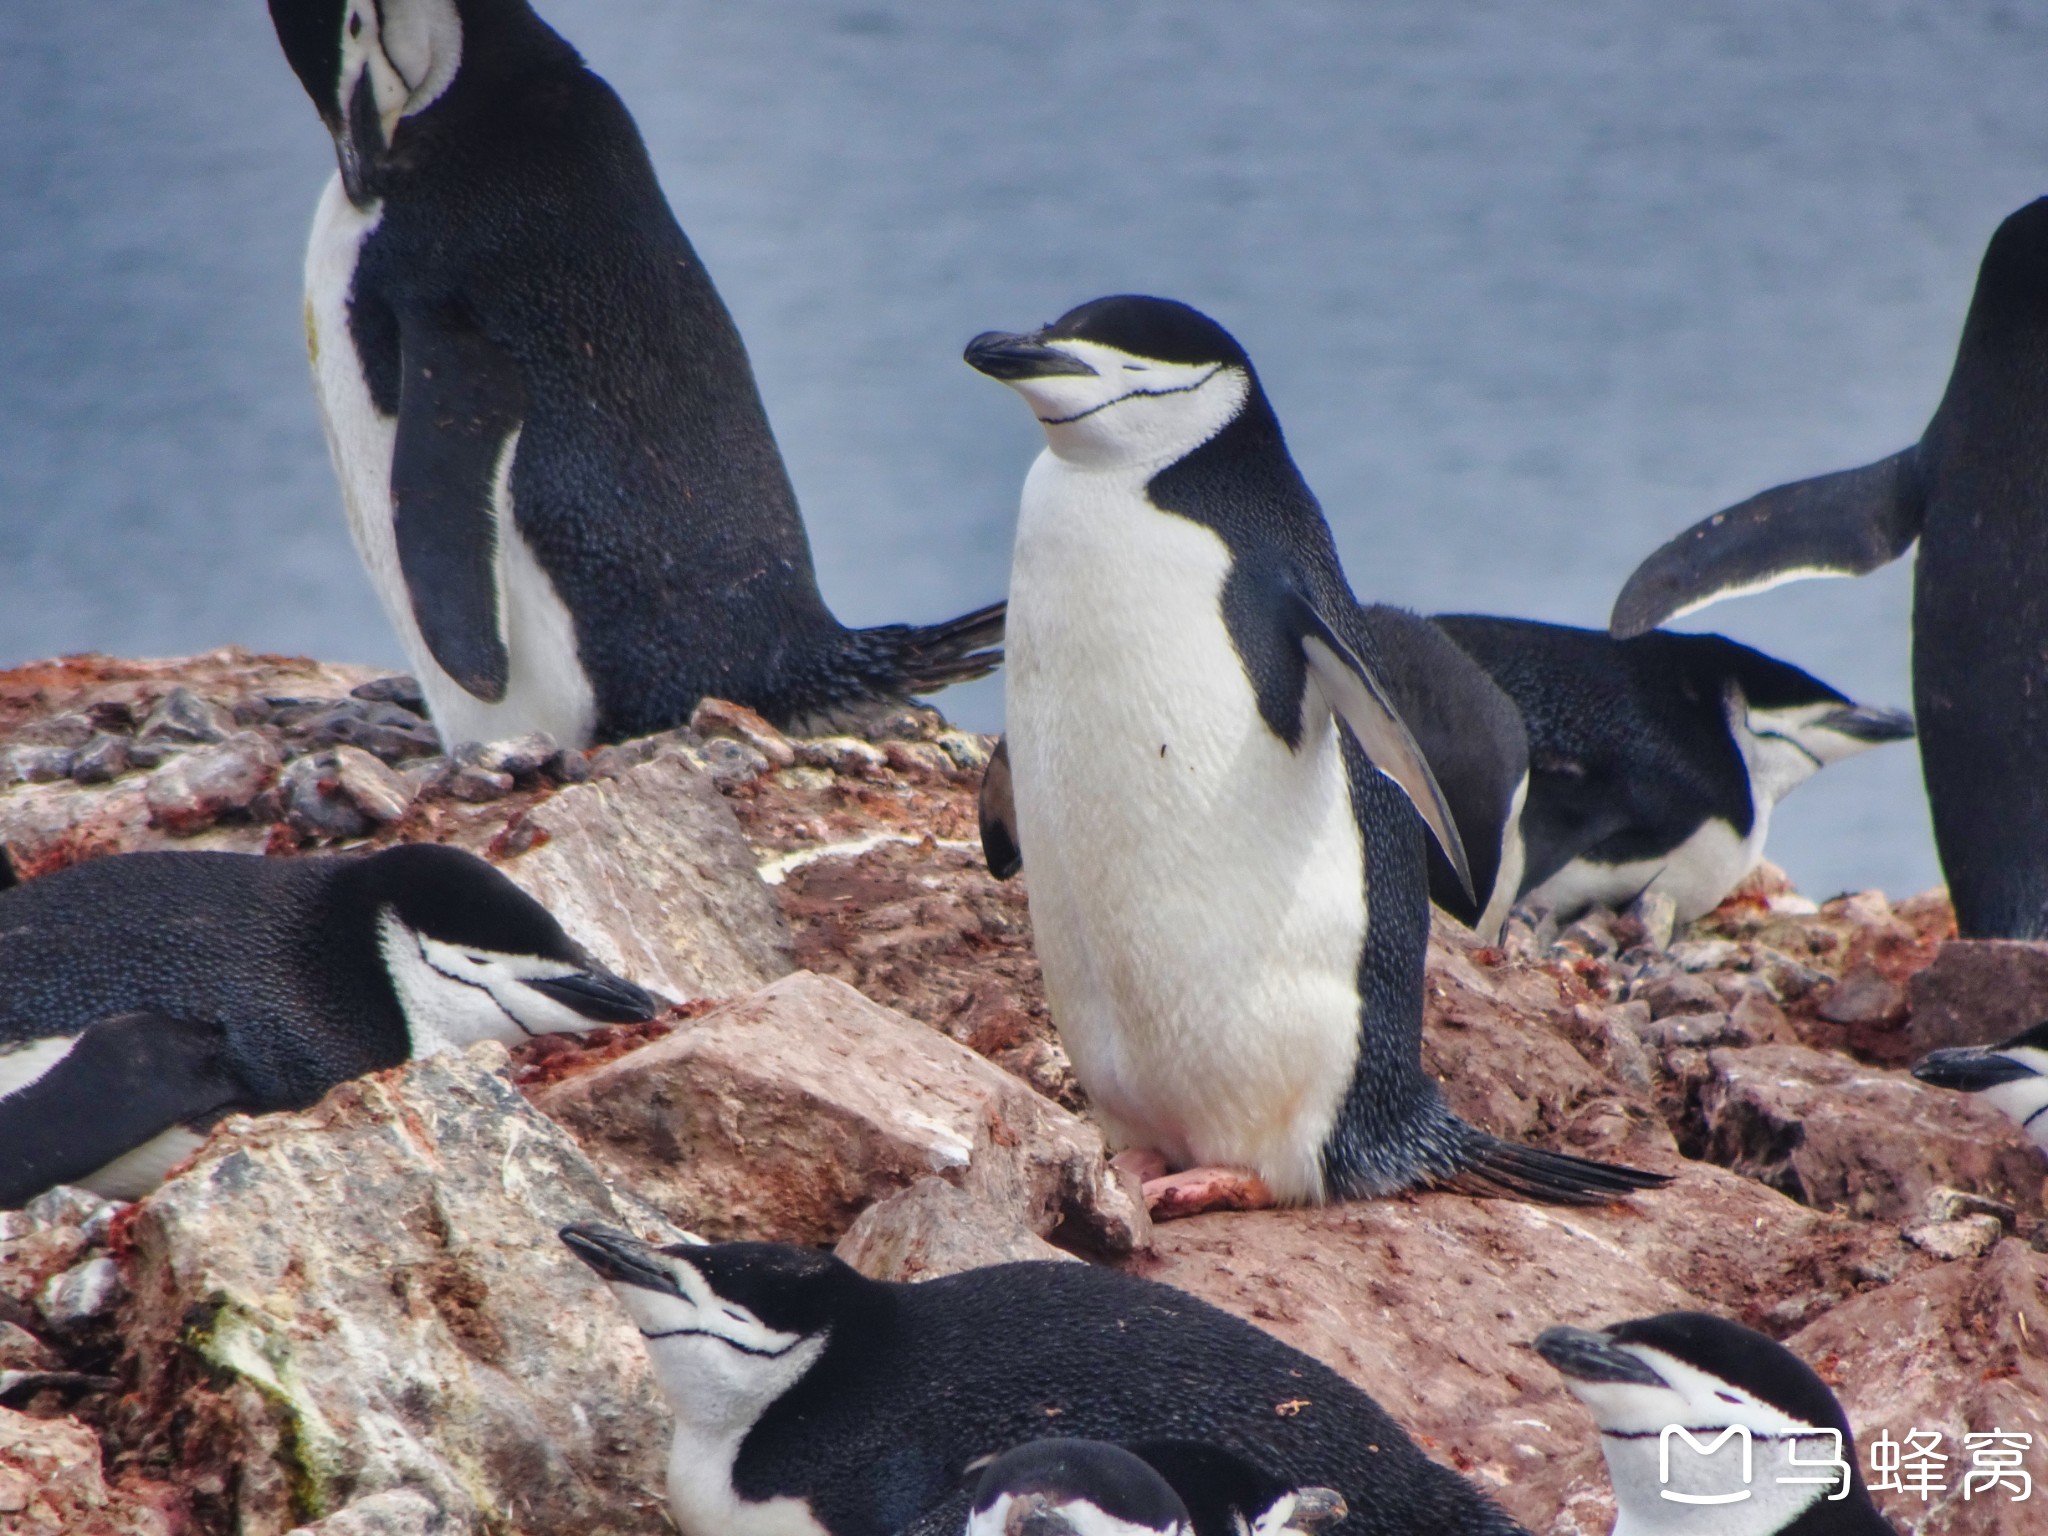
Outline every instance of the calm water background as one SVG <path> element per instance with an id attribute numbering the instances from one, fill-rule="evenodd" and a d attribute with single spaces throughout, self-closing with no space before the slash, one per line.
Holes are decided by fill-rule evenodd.
<path id="1" fill-rule="evenodd" d="M 2048 188 L 2042 94 L 2048 8 L 1993 0 L 1528 4 L 1334 0 L 898 0 L 541 0 L 635 112 L 672 201 L 741 324 L 808 516 L 826 594 L 849 622 L 942 617 L 1001 592 L 1018 484 L 1040 438 L 1016 400 L 957 361 L 968 335 L 1035 324 L 1106 291 L 1164 292 L 1217 314 L 1252 351 L 1361 594 L 1434 610 L 1470 608 L 1597 625 L 1634 561 L 1686 522 L 1770 483 L 1874 459 L 1914 440 L 1940 395 L 1982 247 L 2000 216 Z M 330 150 L 257 5 L 89 0 L 0 10 L 0 663 L 79 648 L 163 655 L 227 642 L 388 663 L 400 659 L 348 544 L 305 373 L 297 269 Z M 1830 770 L 1783 807 L 1771 850 L 1809 890 L 1922 888 L 1937 878 L 1913 751 L 1892 747 Z M 1870 579 L 1788 587 L 1702 616 L 1870 701 L 1908 703 L 1906 567 Z M 1000 690 L 987 684 L 948 699 L 970 725 L 998 724 Z"/>

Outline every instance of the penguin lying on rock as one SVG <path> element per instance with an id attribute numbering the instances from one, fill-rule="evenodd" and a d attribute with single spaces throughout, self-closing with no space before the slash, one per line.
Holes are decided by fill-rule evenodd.
<path id="1" fill-rule="evenodd" d="M 1931 1085 L 1976 1094 L 2017 1123 L 2036 1146 L 2048 1153 L 2048 1020 L 1992 1046 L 1937 1049 L 1912 1066 L 1913 1076 Z"/>
<path id="2" fill-rule="evenodd" d="M 1331 1536 L 1509 1536 L 1520 1529 L 1468 1481 L 1429 1459 L 1369 1396 L 1320 1363 L 1224 1311 L 1159 1283 L 1089 1265 L 1055 1262 L 1010 1263 L 912 1284 L 869 1280 L 831 1254 L 773 1243 L 653 1246 L 606 1227 L 578 1224 L 562 1229 L 564 1243 L 607 1282 L 646 1340 L 656 1378 L 676 1415 L 666 1494 L 682 1536 L 768 1536 L 798 1530 L 834 1536 L 893 1536 L 956 1496 L 969 1467 L 997 1447 L 1020 1447 L 1048 1430 L 1134 1447 L 1192 1441 L 1246 1461 L 1293 1489 L 1333 1489 L 1350 1507 Z M 1187 1503 L 1209 1498 L 1198 1478 L 1179 1496 Z"/>
<path id="3" fill-rule="evenodd" d="M 964 1528 L 964 1536 L 1308 1536 L 1344 1518 L 1349 1509 L 1341 1496 L 1328 1488 L 1291 1489 L 1240 1458 L 1210 1445 L 1167 1442 L 1125 1448 L 1094 1440 L 1061 1439 L 1032 1441 L 993 1459 L 976 1481 Z M 953 1519 L 942 1525 L 927 1516 L 902 1536 L 963 1536 L 961 1521 Z"/>
<path id="4" fill-rule="evenodd" d="M 1776 487 L 1704 519 L 1651 554 L 1631 576 L 1613 606 L 1612 632 L 1629 637 L 1715 601 L 1805 577 L 1861 575 L 1901 556 L 1918 540 L 1912 613 L 1914 696 L 1923 768 L 1936 839 L 1962 937 L 2048 939 L 2048 779 L 2038 769 L 2048 757 L 2048 198 L 2010 214 L 1993 236 L 1983 259 L 1946 392 L 1918 443 L 1874 464 Z"/>
<path id="5" fill-rule="evenodd" d="M 1079 1079 L 1114 1143 L 1159 1152 L 1169 1166 L 1231 1165 L 1233 1203 L 1321 1201 L 1435 1184 L 1565 1203 L 1597 1202 L 1665 1182 L 1661 1176 L 1505 1142 L 1457 1119 L 1420 1063 L 1424 967 L 1429 921 L 1425 825 L 1472 905 L 1480 904 L 1456 820 L 1420 741 L 1456 736 L 1469 682 L 1495 695 L 1483 672 L 1441 637 L 1403 649 L 1383 644 L 1350 591 L 1317 501 L 1297 471 L 1246 353 L 1216 322 L 1177 302 L 1129 295 L 1087 303 L 1035 334 L 978 336 L 966 359 L 1024 396 L 1048 437 L 1024 488 L 1012 576 L 1006 707 L 1017 846 L 1031 865 L 1030 911 L 1050 1009 Z M 1520 758 L 1498 766 L 1497 786 L 1519 783 Z M 1416 666 L 1416 655 L 1450 659 L 1442 670 Z"/>
<path id="6" fill-rule="evenodd" d="M 408 652 L 443 742 L 493 741 L 544 729 L 565 746 L 644 734 L 682 724 L 705 694 L 741 702 L 785 726 L 983 675 L 1000 661 L 1001 604 L 938 625 L 847 630 L 829 612 L 818 589 L 802 519 L 733 322 L 664 199 L 634 122 L 614 93 L 522 0 L 270 0 L 278 40 L 334 141 L 340 168 L 317 207 L 306 263 L 306 321 L 317 394 L 357 549 Z"/>
<path id="7" fill-rule="evenodd" d="M 279 859 L 205 852 L 149 852 L 103 857 L 0 892 L 0 1208 L 16 1207 L 54 1184 L 73 1183 L 125 1200 L 147 1192 L 226 1114 L 306 1108 L 339 1082 L 437 1050 L 653 1018 L 659 1006 L 649 993 L 594 964 L 541 905 L 484 860 L 450 847 L 414 843 L 367 855 Z"/>
<path id="8" fill-rule="evenodd" d="M 1875 1507 L 1858 1467 L 1853 1432 L 1835 1395 L 1808 1365 L 1769 1337 L 1722 1318 L 1698 1312 L 1673 1312 L 1608 1326 L 1600 1331 L 1555 1326 L 1539 1336 L 1533 1346 L 1560 1373 L 1597 1422 L 1618 1505 L 1617 1536 L 1896 1536 Z"/>
<path id="9" fill-rule="evenodd" d="M 1516 899 L 1568 920 L 1592 903 L 1621 908 L 1648 890 L 1671 896 L 1680 924 L 1709 912 L 1760 863 L 1775 803 L 1823 767 L 1881 743 L 1911 738 L 1913 719 L 1901 711 L 1861 705 L 1796 667 L 1717 635 L 1658 632 L 1623 641 L 1597 631 L 1519 619 L 1442 614 L 1433 623 L 1478 663 L 1515 703 L 1526 726 L 1531 777 L 1520 825 L 1525 862 Z"/>

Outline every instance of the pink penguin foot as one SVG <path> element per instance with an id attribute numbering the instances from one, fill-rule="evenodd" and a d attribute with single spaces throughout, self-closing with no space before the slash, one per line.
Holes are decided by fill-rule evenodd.
<path id="1" fill-rule="evenodd" d="M 1130 1174 L 1141 1186 L 1166 1177 L 1171 1167 L 1165 1155 L 1156 1149 L 1147 1147 L 1131 1147 L 1119 1152 L 1109 1160 L 1111 1167 Z"/>
<path id="2" fill-rule="evenodd" d="M 1265 1182 L 1248 1169 L 1205 1166 L 1146 1180 L 1141 1188 L 1150 1216 L 1156 1223 L 1215 1211 L 1245 1211 L 1272 1208 L 1277 1202 Z"/>

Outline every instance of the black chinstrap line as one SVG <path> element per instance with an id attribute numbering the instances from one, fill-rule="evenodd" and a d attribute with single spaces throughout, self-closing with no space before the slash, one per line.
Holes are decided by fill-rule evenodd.
<path id="1" fill-rule="evenodd" d="M 1225 369 L 1225 365 L 1218 364 L 1200 378 L 1185 386 L 1152 390 L 1139 389 L 1133 390 L 1068 417 L 1056 418 L 1038 417 L 1042 425 L 1056 425 L 1071 424 L 1115 405 L 1134 398 L 1154 398 L 1192 392 L 1199 389 Z"/>
<path id="2" fill-rule="evenodd" d="M 497 998 L 487 985 L 447 971 L 436 965 L 422 947 L 420 952 L 423 962 L 436 974 L 465 986 L 484 991 L 494 1007 L 528 1038 L 538 1038 L 535 1031 L 529 1028 Z"/>
<path id="3" fill-rule="evenodd" d="M 700 1328 L 681 1328 L 654 1333 L 639 1330 L 643 1338 L 652 1341 L 684 1336 L 699 1336 L 714 1339 L 742 1353 L 765 1359 L 778 1359 L 787 1354 L 804 1341 L 801 1337 L 779 1350 L 764 1349 L 746 1345 L 714 1331 Z"/>

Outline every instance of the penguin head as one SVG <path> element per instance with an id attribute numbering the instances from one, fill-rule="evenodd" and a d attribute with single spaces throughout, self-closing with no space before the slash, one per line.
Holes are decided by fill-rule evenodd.
<path id="1" fill-rule="evenodd" d="M 484 860 L 461 850 L 434 844 L 402 844 L 353 861 L 337 883 L 336 901 L 344 918 L 366 916 L 375 926 L 374 939 L 412 1036 L 414 1054 L 491 1039 L 514 1041 L 530 1035 L 586 1030 L 602 1023 L 641 1022 L 655 1017 L 660 1005 L 650 993 L 596 964 L 566 933 L 542 905 Z"/>
<path id="2" fill-rule="evenodd" d="M 1933 1086 L 1976 1094 L 2020 1125 L 2036 1145 L 2048 1151 L 2048 1020 L 1992 1046 L 1937 1049 L 1912 1066 L 1914 1077 Z"/>
<path id="3" fill-rule="evenodd" d="M 1713 1532 L 1728 1536 L 1765 1536 L 1782 1528 L 1820 1499 L 1869 1502 L 1856 1468 L 1853 1433 L 1835 1395 L 1807 1364 L 1768 1337 L 1723 1318 L 1696 1312 L 1673 1312 L 1611 1325 L 1599 1331 L 1554 1326 L 1533 1344 L 1598 1421 L 1622 1523 L 1643 1532 Z"/>
<path id="4" fill-rule="evenodd" d="M 364 207 L 374 199 L 380 171 L 402 123 L 439 99 L 453 82 L 462 60 L 465 4 L 476 9 L 477 0 L 272 0 L 269 8 L 282 48 L 335 142 L 344 185 L 352 202 Z M 496 0 L 497 6 L 525 10 L 524 0 Z"/>
<path id="5" fill-rule="evenodd" d="M 1193 1524 L 1186 1506 L 1157 1470 L 1140 1457 L 1115 1445 L 1087 1439 L 1053 1439 L 1028 1442 L 990 1461 L 976 1485 L 964 1536 L 1191 1536 Z"/>
<path id="6" fill-rule="evenodd" d="M 1220 325 L 1185 304 L 1146 296 L 1115 296 L 1083 304 L 1049 326 L 1030 333 L 984 333 L 969 343 L 964 357 L 972 367 L 1017 389 L 1045 429 L 1052 453 L 1088 468 L 1160 467 L 1180 460 L 1223 430 L 1261 393 L 1245 350 Z"/>
<path id="7" fill-rule="evenodd" d="M 646 1341 L 651 1362 L 683 1434 L 708 1438 L 747 1429 L 815 1364 L 838 1329 L 860 1326 L 861 1314 L 887 1292 L 829 1254 L 779 1243 L 733 1243 L 656 1247 L 610 1227 L 572 1223 L 559 1233 L 570 1250 L 609 1284 Z"/>
<path id="8" fill-rule="evenodd" d="M 1231 1536 L 1307 1536 L 1345 1518 L 1349 1507 L 1340 1493 L 1325 1487 L 1298 1487 L 1239 1454 L 1212 1443 L 1188 1441 L 1144 1441 L 1127 1447 L 1165 1480 L 1192 1513 L 1198 1531 L 1227 1530 Z"/>

